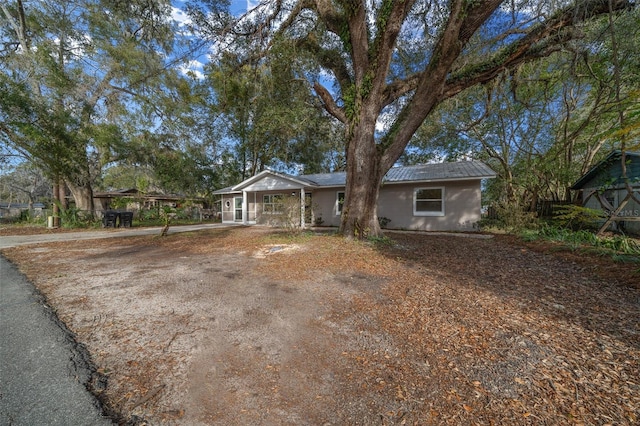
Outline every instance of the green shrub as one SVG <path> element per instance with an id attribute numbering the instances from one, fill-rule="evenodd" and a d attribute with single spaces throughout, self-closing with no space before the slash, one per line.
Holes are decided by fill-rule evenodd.
<path id="1" fill-rule="evenodd" d="M 640 243 L 636 240 L 626 236 L 598 237 L 595 233 L 584 230 L 574 231 L 570 229 L 549 225 L 544 225 L 536 230 L 528 230 L 520 234 L 521 238 L 526 241 L 532 241 L 541 240 L 552 241 L 561 243 L 572 250 L 585 249 L 590 247 L 594 248 L 601 254 L 640 256 Z"/>
<path id="2" fill-rule="evenodd" d="M 140 221 L 156 221 L 160 220 L 160 214 L 158 210 L 156 209 L 143 209 L 145 210 L 140 210 L 138 214 L 138 217 Z"/>
<path id="3" fill-rule="evenodd" d="M 381 228 L 386 228 L 386 227 L 391 221 L 392 220 L 386 217 L 378 217 L 378 221 Z"/>
<path id="4" fill-rule="evenodd" d="M 495 210 L 497 217 L 495 225 L 509 232 L 516 233 L 520 233 L 528 229 L 535 229 L 540 225 L 534 212 L 527 212 L 519 205 L 506 203 L 502 203 L 495 206 Z"/>
<path id="5" fill-rule="evenodd" d="M 68 228 L 84 228 L 96 226 L 100 223 L 91 213 L 79 209 L 74 206 L 59 209 L 59 214 L 61 226 Z"/>
<path id="6" fill-rule="evenodd" d="M 557 208 L 553 221 L 556 225 L 576 230 L 593 229 L 597 229 L 599 224 L 605 217 L 604 212 L 598 210 L 576 205 L 565 205 Z"/>

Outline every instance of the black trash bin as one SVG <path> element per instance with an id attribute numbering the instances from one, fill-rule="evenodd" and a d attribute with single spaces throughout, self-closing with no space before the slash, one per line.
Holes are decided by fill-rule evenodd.
<path id="1" fill-rule="evenodd" d="M 111 227 L 115 228 L 117 225 L 118 213 L 115 211 L 107 210 L 109 211 L 105 211 L 102 221 L 103 221 L 103 227 Z"/>
<path id="2" fill-rule="evenodd" d="M 120 215 L 120 221 L 119 226 L 126 227 L 130 227 L 132 226 L 133 216 L 133 212 L 121 212 Z"/>

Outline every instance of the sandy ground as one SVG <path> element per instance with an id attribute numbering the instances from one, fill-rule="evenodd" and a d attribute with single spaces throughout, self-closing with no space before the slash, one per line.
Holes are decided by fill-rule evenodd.
<path id="1" fill-rule="evenodd" d="M 640 294 L 636 264 L 621 264 L 564 253 L 539 252 L 502 238 L 483 239 L 389 233 L 394 243 L 381 246 L 348 241 L 329 235 L 288 235 L 261 228 L 238 228 L 168 236 L 68 242 L 11 249 L 4 253 L 35 283 L 76 337 L 91 353 L 96 370 L 93 386 L 109 413 L 123 424 L 209 425 L 214 424 L 299 425 L 364 424 L 635 424 L 640 414 Z"/>

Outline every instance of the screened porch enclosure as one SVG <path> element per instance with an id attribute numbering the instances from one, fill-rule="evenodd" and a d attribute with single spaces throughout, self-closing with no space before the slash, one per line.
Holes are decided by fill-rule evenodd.
<path id="1" fill-rule="evenodd" d="M 253 224 L 261 224 L 277 226 L 307 227 L 313 225 L 314 217 L 312 205 L 312 193 L 305 191 L 303 187 L 293 190 L 289 189 L 285 191 L 276 189 L 269 191 L 243 191 L 243 195 L 235 195 L 223 196 L 222 203 L 222 218 L 224 222 L 231 222 Z"/>

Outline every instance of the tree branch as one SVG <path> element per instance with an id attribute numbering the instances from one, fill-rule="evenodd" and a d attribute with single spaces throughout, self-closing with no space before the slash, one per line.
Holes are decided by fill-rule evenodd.
<path id="1" fill-rule="evenodd" d="M 325 87 L 320 84 L 317 81 L 314 85 L 314 89 L 318 95 L 322 100 L 324 104 L 325 109 L 333 116 L 343 123 L 347 123 L 347 118 L 343 109 L 338 106 L 334 101 L 333 97 Z"/>
<path id="2" fill-rule="evenodd" d="M 9 11 L 4 1 L 0 6 L 6 18 L 9 22 L 15 33 L 18 39 L 20 44 L 25 52 L 29 50 L 29 39 L 26 30 L 26 22 L 24 6 L 22 0 L 18 0 L 17 5 L 18 19 L 19 23 L 16 21 Z"/>
<path id="3" fill-rule="evenodd" d="M 382 103 L 382 107 L 386 106 L 390 104 L 401 97 L 415 90 L 421 77 L 422 73 L 415 73 L 402 80 L 397 80 L 387 85 L 383 92 Z"/>
<path id="4" fill-rule="evenodd" d="M 563 30 L 603 14 L 615 11 L 627 9 L 633 6 L 632 0 L 586 0 L 578 1 L 572 6 L 561 10 L 547 20 L 535 26 L 523 37 L 497 52 L 493 57 L 481 63 L 465 67 L 450 76 L 451 66 L 461 53 L 463 45 L 502 2 L 495 0 L 480 2 L 471 10 L 465 12 L 463 1 L 453 0 L 451 8 L 451 16 L 436 46 L 432 59 L 418 81 L 415 95 L 403 110 L 382 143 L 384 167 L 392 165 L 402 153 L 411 137 L 437 104 L 443 100 L 454 96 L 467 88 L 492 80 L 504 70 L 512 69 L 525 62 L 546 56 L 560 48 L 562 44 L 577 36 L 572 32 Z"/>
<path id="5" fill-rule="evenodd" d="M 346 34 L 339 34 L 345 45 L 346 50 L 350 53 L 352 59 L 354 71 L 354 76 L 356 84 L 362 83 L 369 67 L 369 31 L 365 4 L 361 1 L 341 0 L 345 13 L 349 30 L 348 33 L 349 39 L 345 40 Z"/>
<path id="6" fill-rule="evenodd" d="M 298 46 L 310 53 L 317 58 L 321 66 L 332 71 L 339 85 L 343 88 L 348 87 L 351 83 L 351 76 L 341 55 L 338 51 L 322 48 L 318 43 L 316 38 L 310 36 L 300 40 Z"/>
<path id="7" fill-rule="evenodd" d="M 587 20 L 609 12 L 609 0 L 585 0 L 561 11 L 548 20 L 533 27 L 525 36 L 502 49 L 491 58 L 484 62 L 465 67 L 448 77 L 442 96 L 443 99 L 449 98 L 474 85 L 490 81 L 505 70 L 514 68 L 523 63 L 544 57 L 560 49 L 562 44 L 572 39 L 576 38 L 576 34 L 568 31 L 563 33 L 563 29 L 572 27 Z M 633 4 L 626 0 L 611 0 L 613 12 L 629 8 Z"/>
<path id="8" fill-rule="evenodd" d="M 453 64 L 460 55 L 464 46 L 481 25 L 485 22 L 502 2 L 501 0 L 487 0 L 475 3 L 469 3 L 465 0 L 451 0 L 449 18 L 437 42 L 430 60 L 424 71 L 420 74 L 416 81 L 415 93 L 411 100 L 403 109 L 390 130 L 381 142 L 380 148 L 384 153 L 381 159 L 383 170 L 391 167 L 403 152 L 408 142 L 425 119 L 442 99 L 441 94 L 448 74 Z M 390 98 L 385 99 L 388 103 Z M 407 90 L 408 86 L 403 89 Z"/>
<path id="9" fill-rule="evenodd" d="M 415 0 L 394 1 L 383 1 L 378 10 L 378 15 L 376 18 L 376 35 L 369 55 L 372 59 L 369 72 L 374 76 L 373 91 L 378 91 L 385 87 L 387 74 L 386 72 L 378 72 L 381 70 L 388 70 L 395 51 L 394 47 L 404 22 L 407 16 L 415 3 Z"/>
<path id="10" fill-rule="evenodd" d="M 315 0 L 315 9 L 321 21 L 325 24 L 329 31 L 339 36 L 340 32 L 341 18 L 336 12 L 331 0 Z"/>

